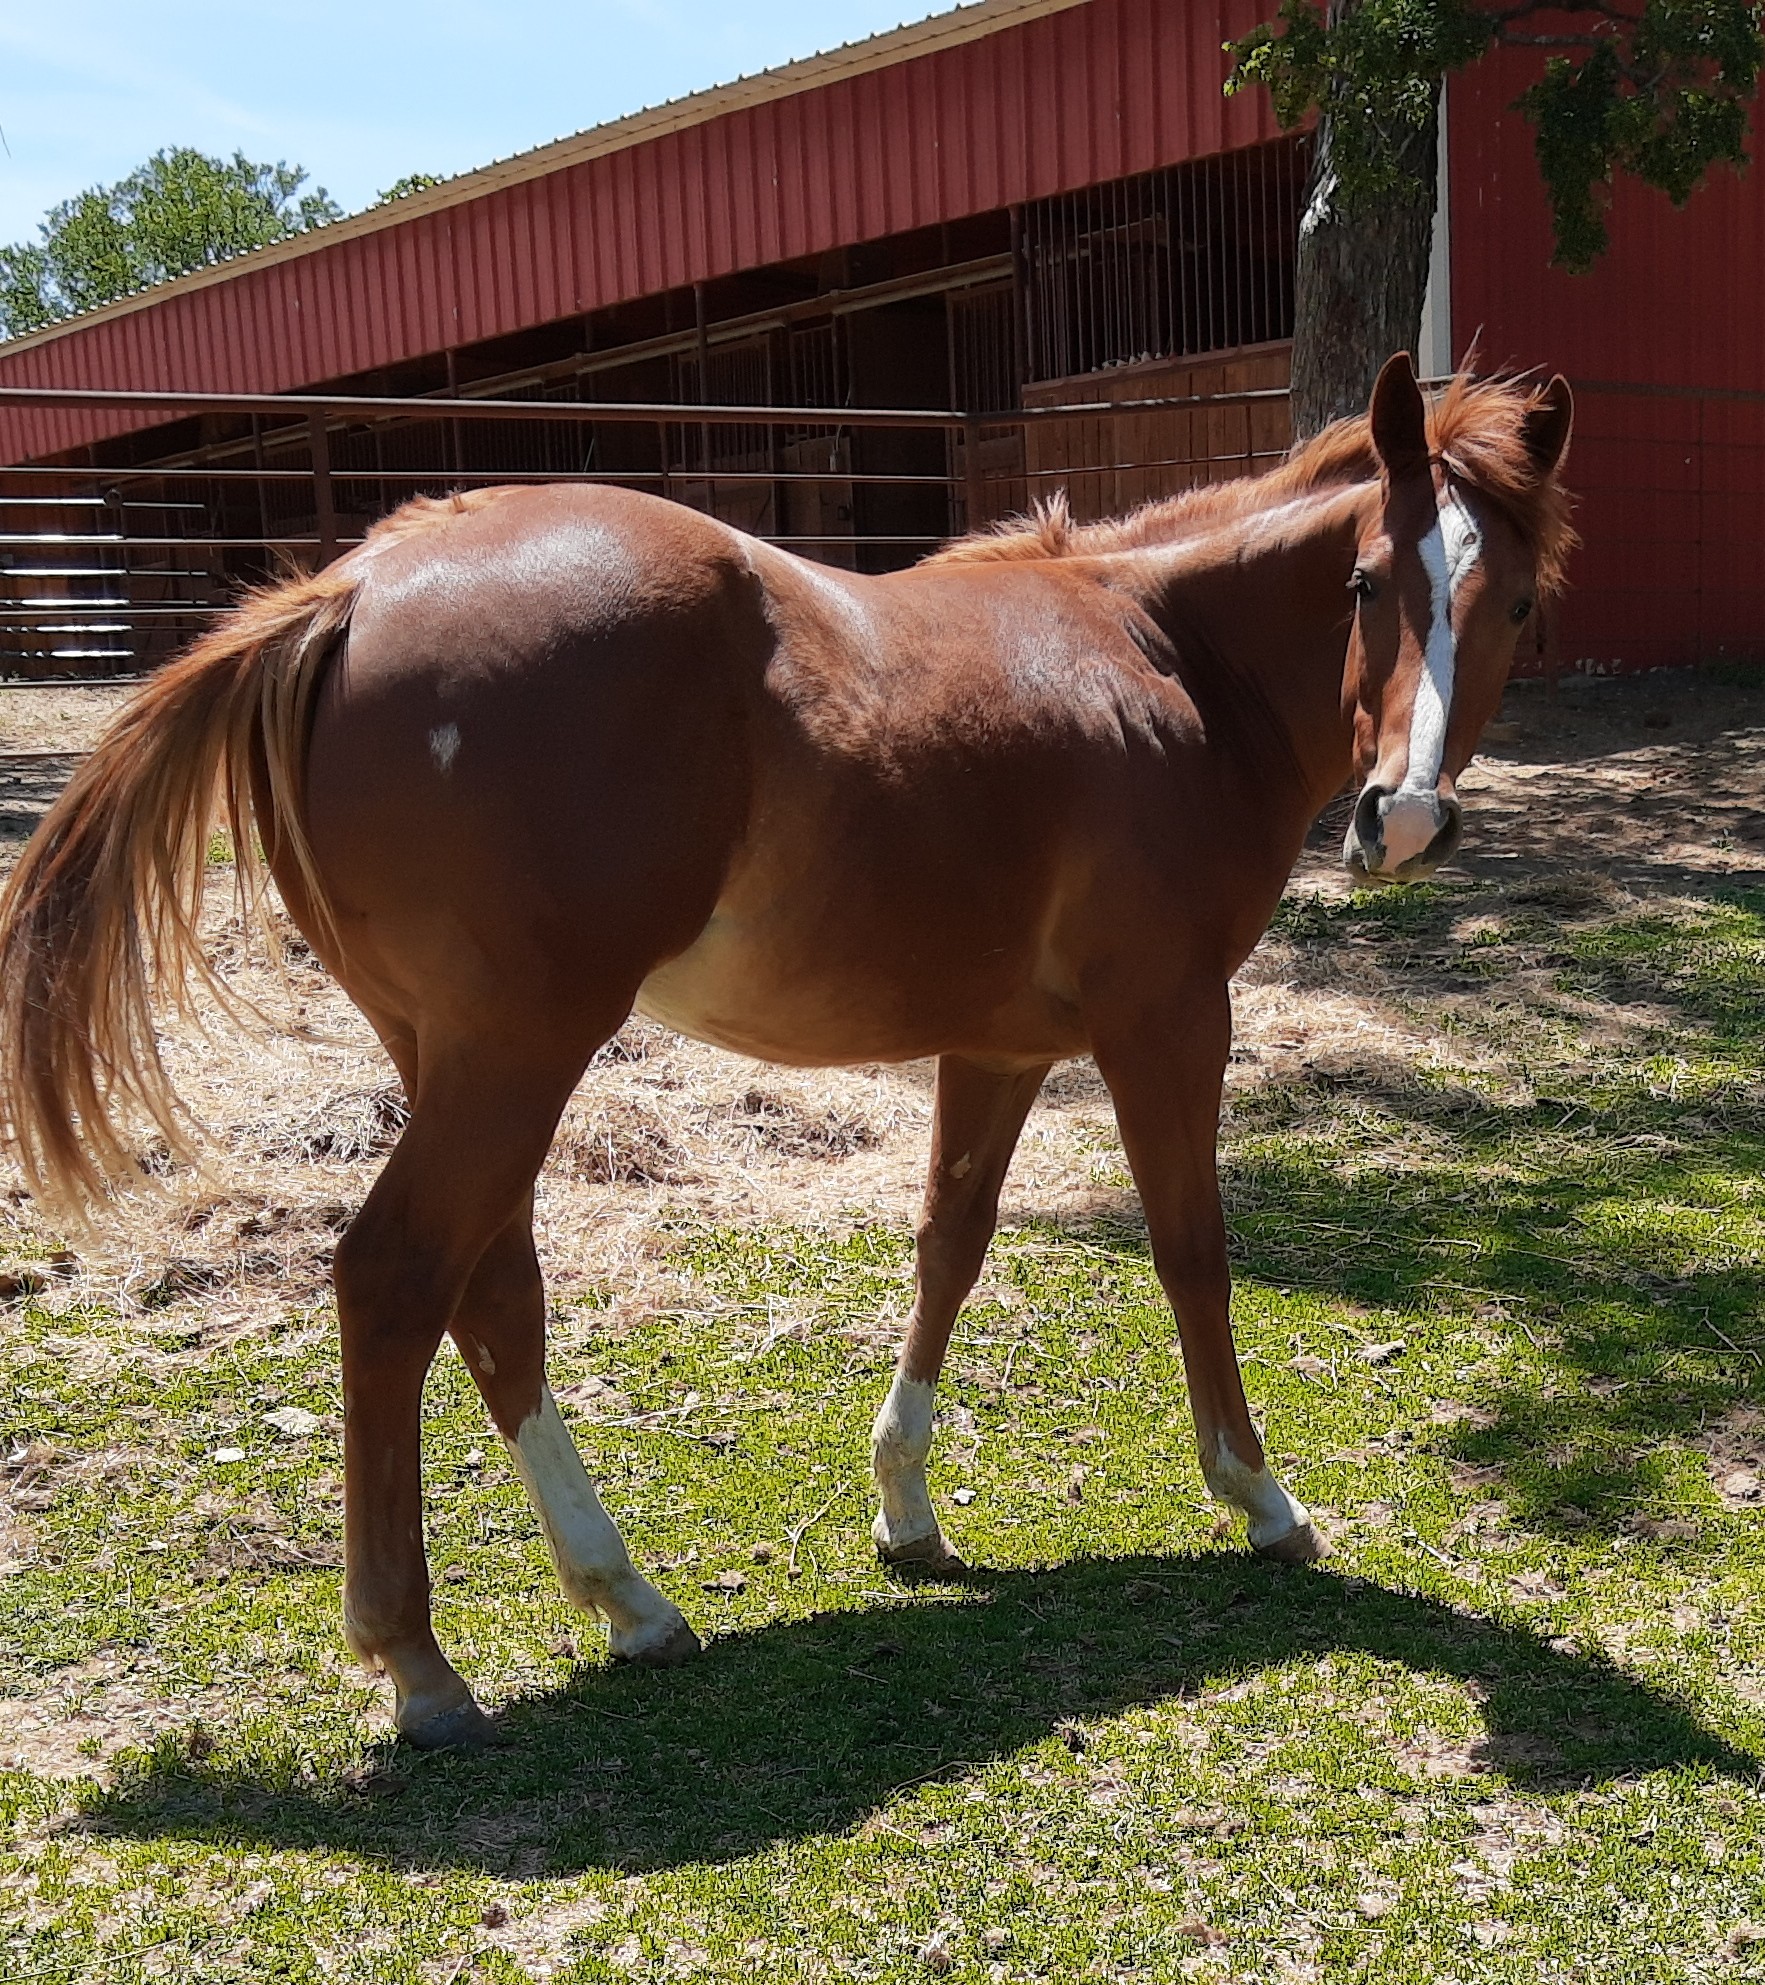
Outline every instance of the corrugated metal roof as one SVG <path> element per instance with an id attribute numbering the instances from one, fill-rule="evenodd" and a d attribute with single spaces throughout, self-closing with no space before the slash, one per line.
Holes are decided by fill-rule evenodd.
<path id="1" fill-rule="evenodd" d="M 1018 23 L 1083 4 L 1085 0 L 974 0 L 945 13 L 653 106 L 455 176 L 434 187 L 120 299 L 71 320 L 0 343 L 0 358 L 65 335 L 71 329 L 158 305 L 163 299 L 233 280 L 242 273 L 319 251 L 462 203 L 747 108 L 961 44 Z"/>
<path id="2" fill-rule="evenodd" d="M 1223 100 L 1224 40 L 1248 32 L 1264 11 L 1259 0 L 992 0 L 844 52 L 711 93 L 711 107 L 637 135 L 625 125 L 511 163 L 509 178 L 443 199 L 439 188 L 360 227 L 345 223 L 0 349 L 0 382 L 281 392 L 353 374 L 673 287 L 1075 188 L 1274 135 L 1263 93 Z M 8 409 L 0 418 L 0 460 L 50 453 L 120 429 L 112 416 Z"/>

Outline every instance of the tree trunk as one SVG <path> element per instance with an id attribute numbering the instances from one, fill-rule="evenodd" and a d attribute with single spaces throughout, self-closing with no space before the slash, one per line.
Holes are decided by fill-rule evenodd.
<path id="1" fill-rule="evenodd" d="M 1297 244 L 1291 402 L 1294 439 L 1305 440 L 1334 419 L 1365 412 L 1379 368 L 1397 350 L 1417 351 L 1429 265 L 1437 187 L 1438 87 L 1433 114 L 1399 154 L 1414 187 L 1344 210 L 1331 157 L 1331 114 L 1321 117 Z"/>

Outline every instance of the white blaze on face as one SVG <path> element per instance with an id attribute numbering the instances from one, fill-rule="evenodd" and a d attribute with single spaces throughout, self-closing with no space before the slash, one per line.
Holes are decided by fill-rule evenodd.
<path id="1" fill-rule="evenodd" d="M 549 1388 L 544 1387 L 540 1403 L 507 1444 L 516 1469 L 544 1527 L 566 1597 L 582 1610 L 599 1614 L 611 1624 L 613 1651 L 629 1659 L 664 1643 L 683 1623 L 679 1611 L 634 1570 L 618 1529 L 601 1504 Z"/>
<path id="2" fill-rule="evenodd" d="M 926 1484 L 926 1464 L 931 1447 L 934 1388 L 928 1383 L 908 1379 L 897 1373 L 873 1427 L 873 1470 L 882 1506 L 873 1531 L 877 1542 L 884 1550 L 897 1550 L 938 1535 L 939 1527 Z"/>
<path id="3" fill-rule="evenodd" d="M 429 734 L 429 744 L 431 755 L 439 771 L 444 775 L 448 773 L 459 749 L 461 739 L 458 726 L 450 722 L 433 728 Z"/>
<path id="4" fill-rule="evenodd" d="M 1407 769 L 1399 787 L 1381 811 L 1381 822 L 1386 866 L 1393 869 L 1421 854 L 1433 841 L 1442 824 L 1437 796 L 1454 687 L 1456 648 L 1454 609 L 1457 591 L 1482 552 L 1482 539 L 1474 520 L 1449 485 L 1441 497 L 1434 522 L 1417 548 L 1430 582 L 1430 625 L 1411 717 Z"/>

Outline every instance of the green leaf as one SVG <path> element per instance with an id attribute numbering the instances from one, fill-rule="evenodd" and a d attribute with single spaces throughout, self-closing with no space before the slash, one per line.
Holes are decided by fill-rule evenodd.
<path id="1" fill-rule="evenodd" d="M 1538 47 L 1542 71 L 1515 104 L 1533 124 L 1539 168 L 1553 209 L 1556 262 L 1575 271 L 1591 266 L 1608 244 L 1605 210 L 1614 177 L 1628 173 L 1682 205 L 1716 165 L 1744 166 L 1749 111 L 1765 57 L 1761 0 L 1645 0 L 1641 13 L 1620 12 L 1602 0 L 1571 0 L 1552 16 L 1455 0 L 1362 0 L 1327 13 L 1312 0 L 1281 0 L 1278 16 L 1227 48 L 1233 59 L 1226 94 L 1263 86 L 1284 129 L 1317 112 L 1329 119 L 1330 159 L 1342 208 L 1364 210 L 1412 192 L 1418 180 L 1413 141 L 1425 127 L 1441 81 L 1499 44 Z"/>

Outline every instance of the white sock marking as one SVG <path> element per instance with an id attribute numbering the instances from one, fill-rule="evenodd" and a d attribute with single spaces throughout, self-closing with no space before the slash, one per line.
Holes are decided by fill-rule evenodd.
<path id="1" fill-rule="evenodd" d="M 615 1651 L 627 1656 L 664 1641 L 683 1621 L 679 1611 L 634 1570 L 618 1529 L 601 1504 L 547 1385 L 540 1403 L 507 1445 L 516 1469 L 544 1527 L 566 1596 L 580 1609 L 599 1614 L 610 1623 Z"/>
<path id="2" fill-rule="evenodd" d="M 1204 1475 L 1211 1493 L 1218 1499 L 1232 1504 L 1247 1515 L 1249 1540 L 1253 1546 L 1267 1546 L 1312 1521 L 1309 1513 L 1266 1468 L 1252 1470 L 1235 1455 L 1223 1435 L 1218 1438 L 1211 1463 L 1203 1456 Z"/>
<path id="3" fill-rule="evenodd" d="M 908 1379 L 897 1373 L 873 1427 L 873 1472 L 883 1506 L 873 1528 L 877 1543 L 887 1550 L 896 1550 L 936 1535 L 940 1527 L 927 1490 L 925 1471 L 932 1438 L 934 1386 Z"/>

